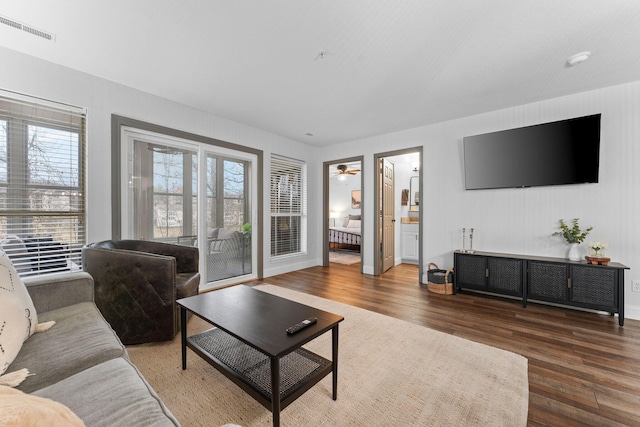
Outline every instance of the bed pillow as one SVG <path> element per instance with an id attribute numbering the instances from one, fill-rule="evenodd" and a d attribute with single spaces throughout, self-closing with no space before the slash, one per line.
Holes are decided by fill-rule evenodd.
<path id="1" fill-rule="evenodd" d="M 0 425 L 9 427 L 14 426 L 45 426 L 66 427 L 85 426 L 82 420 L 66 406 L 50 399 L 24 393 L 18 390 L 4 386 L 0 386 Z"/>
<path id="2" fill-rule="evenodd" d="M 345 216 L 343 227 L 348 228 L 355 228 L 353 227 L 349 227 L 349 222 L 352 220 L 361 220 L 361 215 L 357 215 L 349 214 L 346 218 Z M 361 225 L 358 225 L 358 229 L 360 226 Z"/>
<path id="3" fill-rule="evenodd" d="M 350 219 L 348 224 L 347 227 L 348 228 L 360 229 L 361 227 L 361 220 Z"/>
<path id="4" fill-rule="evenodd" d="M 28 291 L 8 257 L 4 252 L 0 250 L 0 349 L 0 376 L 4 373 L 15 358 L 20 350 L 24 341 L 34 333 L 38 322 L 36 311 Z"/>

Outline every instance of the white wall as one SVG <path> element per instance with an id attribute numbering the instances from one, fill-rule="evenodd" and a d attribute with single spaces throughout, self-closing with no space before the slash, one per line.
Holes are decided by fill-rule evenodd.
<path id="1" fill-rule="evenodd" d="M 335 226 L 342 226 L 344 218 L 351 214 L 352 215 L 361 215 L 361 209 L 352 208 L 351 201 L 351 192 L 354 190 L 361 190 L 361 179 L 360 175 L 341 175 L 345 180 L 341 180 L 336 177 L 330 178 L 329 189 L 329 207 L 330 211 L 340 212 L 341 217 L 336 219 Z"/>
<path id="2" fill-rule="evenodd" d="M 111 239 L 111 115 L 115 114 L 263 150 L 264 154 L 264 172 L 260 183 L 269 182 L 269 160 L 272 153 L 284 155 L 309 162 L 308 176 L 317 176 L 322 166 L 311 161 L 316 157 L 316 148 L 215 116 L 99 78 L 0 47 L 2 62 L 0 69 L 0 85 L 4 89 L 87 108 L 88 173 L 87 186 L 88 221 L 87 236 L 88 242 Z M 269 193 L 266 185 L 264 196 L 264 275 L 268 276 L 318 264 L 320 245 L 310 238 L 308 256 L 294 257 L 275 262 L 270 262 L 269 207 Z M 314 198 L 309 198 L 310 227 L 315 227 L 318 223 L 322 204 Z"/>
<path id="3" fill-rule="evenodd" d="M 452 266 L 453 251 L 461 246 L 461 227 L 475 228 L 474 248 L 478 250 L 558 257 L 566 257 L 568 247 L 560 238 L 552 236 L 560 218 L 569 219 L 579 217 L 582 225 L 595 227 L 588 240 L 601 240 L 610 244 L 606 254 L 614 261 L 628 266 L 625 276 L 626 317 L 640 319 L 640 293 L 631 292 L 631 279 L 640 279 L 640 200 L 637 196 L 640 189 L 640 81 L 530 104 L 385 135 L 350 142 L 326 149 L 324 153 L 340 151 L 342 156 L 364 155 L 364 182 L 362 211 L 365 220 L 364 239 L 373 239 L 373 207 L 374 153 L 423 145 L 424 202 L 420 204 L 425 218 L 422 225 L 424 263 L 434 262 L 440 266 Z M 553 121 L 602 112 L 600 168 L 599 184 L 590 184 L 533 188 L 465 191 L 463 183 L 463 165 L 462 138 L 466 136 Z M 363 252 L 364 272 L 372 272 L 373 248 Z"/>

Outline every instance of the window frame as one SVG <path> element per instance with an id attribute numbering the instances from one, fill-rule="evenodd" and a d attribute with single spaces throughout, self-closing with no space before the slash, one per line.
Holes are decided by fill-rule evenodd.
<path id="1" fill-rule="evenodd" d="M 307 197 L 307 162 L 275 154 L 271 154 L 270 191 L 270 225 L 271 234 L 270 249 L 270 258 L 273 260 L 308 254 L 307 242 L 308 226 Z M 280 240 L 282 236 L 277 230 L 288 223 L 280 220 L 289 218 L 288 225 L 291 231 L 291 225 L 295 225 L 296 235 L 287 239 L 285 245 L 280 249 Z M 279 196 L 282 185 L 289 186 L 285 189 L 290 192 L 288 209 L 284 206 Z M 299 197 L 293 197 L 296 190 L 300 192 Z M 299 220 L 299 224 L 295 224 L 295 219 Z M 281 230 L 284 235 L 288 230 Z M 296 188 L 296 179 L 298 183 Z"/>
<path id="2" fill-rule="evenodd" d="M 9 255 L 20 276 L 35 276 L 81 268 L 81 249 L 86 243 L 86 109 L 4 90 L 0 90 L 0 120 L 6 124 L 5 144 L 6 156 L 6 180 L 0 181 L 0 188 L 4 189 L 6 205 L 0 206 L 0 216 L 5 222 L 2 226 L 4 249 Z M 43 174 L 52 173 L 61 175 L 47 183 L 35 178 L 44 171 L 33 168 L 33 175 L 29 172 L 32 159 L 30 151 L 31 137 L 41 132 L 53 131 L 55 147 L 51 146 L 51 141 L 43 141 L 39 148 L 50 148 L 44 156 L 50 169 Z M 34 194 L 41 194 L 41 200 L 53 201 L 53 205 L 34 205 Z M 67 159 L 74 161 L 60 168 L 60 164 Z M 55 145 L 57 141 L 68 142 L 68 149 L 62 144 Z"/>

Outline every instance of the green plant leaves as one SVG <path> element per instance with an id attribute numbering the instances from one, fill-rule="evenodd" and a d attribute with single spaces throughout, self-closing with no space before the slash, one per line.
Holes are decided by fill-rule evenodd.
<path id="1" fill-rule="evenodd" d="M 582 243 L 593 228 L 591 226 L 582 231 L 579 225 L 579 218 L 575 218 L 571 220 L 571 227 L 569 227 L 563 219 L 560 219 L 560 230 L 552 234 L 557 235 L 564 237 L 568 243 Z"/>

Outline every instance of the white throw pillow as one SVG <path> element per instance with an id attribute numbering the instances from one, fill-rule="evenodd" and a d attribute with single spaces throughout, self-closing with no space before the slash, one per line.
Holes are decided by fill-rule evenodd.
<path id="1" fill-rule="evenodd" d="M 34 333 L 38 322 L 35 308 L 26 288 L 5 252 L 0 251 L 0 376 L 4 373 L 15 358 L 20 350 L 24 341 Z"/>
<path id="2" fill-rule="evenodd" d="M 351 228 L 360 229 L 361 227 L 361 220 L 357 220 L 351 219 L 348 224 L 347 227 L 347 228 Z"/>

